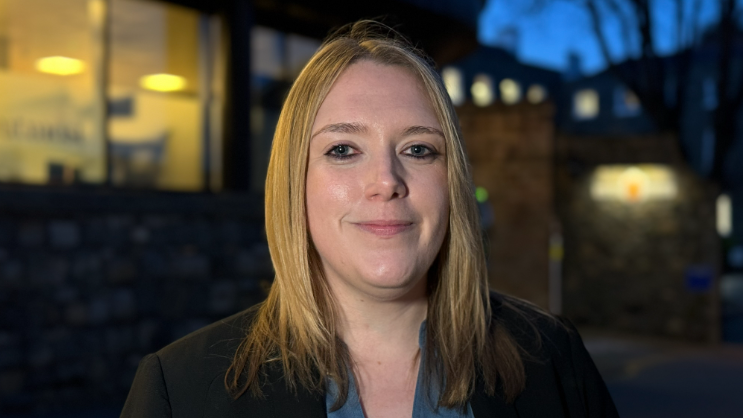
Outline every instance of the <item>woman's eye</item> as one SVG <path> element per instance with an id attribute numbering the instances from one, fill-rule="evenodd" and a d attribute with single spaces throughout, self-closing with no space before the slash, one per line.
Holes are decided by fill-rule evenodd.
<path id="1" fill-rule="evenodd" d="M 422 159 L 435 155 L 435 153 L 428 147 L 424 145 L 417 144 L 413 145 L 407 149 L 407 154 L 412 157 Z"/>
<path id="2" fill-rule="evenodd" d="M 351 146 L 344 144 L 341 144 L 333 146 L 333 147 L 325 154 L 336 159 L 340 159 L 340 160 L 349 158 L 356 154 Z"/>

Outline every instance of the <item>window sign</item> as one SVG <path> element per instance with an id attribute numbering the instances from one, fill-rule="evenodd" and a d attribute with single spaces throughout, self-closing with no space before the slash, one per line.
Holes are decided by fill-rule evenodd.
<path id="1" fill-rule="evenodd" d="M 98 28 L 101 23 L 101 2 L 84 0 L 0 0 L 0 110 L 0 181 L 36 184 L 102 183 L 105 179 L 105 141 L 100 123 L 102 103 L 96 96 L 96 82 L 101 79 L 95 60 L 102 41 Z"/>

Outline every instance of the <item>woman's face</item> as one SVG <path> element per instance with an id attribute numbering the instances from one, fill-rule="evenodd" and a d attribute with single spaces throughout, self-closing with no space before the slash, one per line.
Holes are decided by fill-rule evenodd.
<path id="1" fill-rule="evenodd" d="M 402 298 L 415 289 L 425 289 L 425 276 L 441 247 L 447 229 L 449 209 L 445 148 L 445 142 L 441 127 L 421 83 L 407 69 L 362 61 L 351 66 L 338 78 L 319 110 L 313 125 L 309 154 L 306 194 L 307 213 L 311 239 L 320 256 L 327 280 L 334 293 L 386 300 Z"/>

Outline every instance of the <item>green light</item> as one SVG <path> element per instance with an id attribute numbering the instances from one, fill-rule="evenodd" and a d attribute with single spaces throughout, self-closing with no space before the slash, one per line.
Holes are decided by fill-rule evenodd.
<path id="1" fill-rule="evenodd" d="M 477 187 L 475 193 L 476 200 L 480 203 L 483 203 L 487 201 L 489 195 L 487 191 L 484 187 Z"/>

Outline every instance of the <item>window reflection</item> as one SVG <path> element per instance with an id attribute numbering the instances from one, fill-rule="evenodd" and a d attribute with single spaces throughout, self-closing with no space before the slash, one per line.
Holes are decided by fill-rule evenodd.
<path id="1" fill-rule="evenodd" d="M 0 0 L 0 114 L 0 181 L 39 184 L 100 183 L 105 180 L 105 150 L 101 119 L 103 103 L 95 94 L 97 83 L 101 78 L 96 63 L 102 40 L 98 31 L 102 23 L 99 11 L 102 5 L 98 0 Z"/>
<path id="2" fill-rule="evenodd" d="M 116 186 L 154 188 L 176 190 L 199 190 L 205 187 L 204 171 L 208 162 L 207 156 L 210 132 L 206 120 L 210 83 L 207 59 L 214 31 L 210 30 L 207 18 L 194 10 L 168 4 L 137 0 L 112 0 L 111 4 L 110 79 L 108 94 L 111 109 L 108 122 L 111 183 Z"/>

